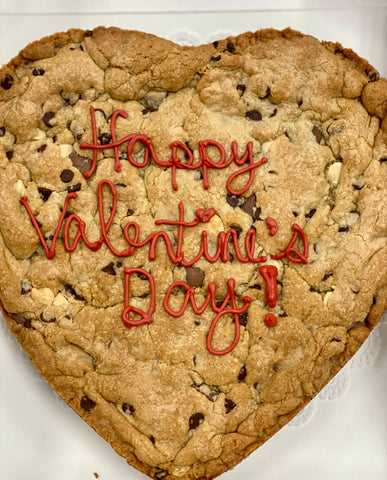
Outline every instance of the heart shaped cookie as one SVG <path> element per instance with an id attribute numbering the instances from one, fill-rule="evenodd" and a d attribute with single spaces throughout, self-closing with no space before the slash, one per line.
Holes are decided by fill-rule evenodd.
<path id="1" fill-rule="evenodd" d="M 45 378 L 73 409 L 136 468 L 155 479 L 211 479 L 233 467 L 294 417 L 333 377 L 362 344 L 387 307 L 387 80 L 350 50 L 291 31 L 264 30 L 197 47 L 182 47 L 145 33 L 99 28 L 92 31 L 70 30 L 33 43 L 0 71 L 0 300 L 8 326 Z"/>

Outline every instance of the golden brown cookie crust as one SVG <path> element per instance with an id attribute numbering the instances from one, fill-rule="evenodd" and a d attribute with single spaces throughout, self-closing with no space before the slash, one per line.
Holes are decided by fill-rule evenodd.
<path id="1" fill-rule="evenodd" d="M 359 347 L 387 308 L 387 83 L 371 65 L 346 48 L 289 30 L 262 30 L 198 47 L 184 47 L 148 34 L 101 27 L 91 31 L 72 30 L 32 43 L 0 71 L 0 296 L 7 325 L 44 376 L 69 405 L 135 467 L 155 479 L 171 480 L 213 478 L 233 467 L 290 420 L 331 379 Z M 121 260 L 104 247 L 93 253 L 81 243 L 71 255 L 59 240 L 53 260 L 47 259 L 31 221 L 19 200 L 25 195 L 48 243 L 54 234 L 67 192 L 77 191 L 70 210 L 86 220 L 90 237 L 95 241 L 100 235 L 97 202 L 97 184 L 106 177 L 116 185 L 118 197 L 117 215 L 110 236 L 123 250 L 122 229 L 127 221 L 137 220 L 145 237 L 155 230 L 155 219 L 177 219 L 179 200 L 184 202 L 186 217 L 191 221 L 197 208 L 216 208 L 216 214 L 208 223 L 210 242 L 219 231 L 237 226 L 242 240 L 251 226 L 257 231 L 257 248 L 270 257 L 287 247 L 295 220 L 306 233 L 310 248 L 307 265 L 272 259 L 278 270 L 277 326 L 268 329 L 263 320 L 268 310 L 264 283 L 253 263 L 242 264 L 235 256 L 226 263 L 198 260 L 196 273 L 171 262 L 159 244 L 155 261 L 149 260 L 147 247 Z M 150 137 L 160 158 L 169 159 L 171 142 L 182 141 L 197 155 L 199 141 L 211 138 L 221 143 L 229 156 L 234 139 L 243 148 L 252 140 L 254 158 L 268 157 L 268 163 L 259 168 L 248 192 L 231 197 L 224 186 L 233 168 L 209 172 L 209 189 L 205 191 L 198 171 L 177 171 L 178 191 L 171 188 L 171 172 L 153 164 L 142 170 L 122 160 L 122 172 L 115 172 L 113 150 L 100 151 L 95 175 L 86 180 L 79 169 L 79 157 L 92 158 L 93 152 L 79 147 L 82 142 L 93 142 L 89 105 L 95 107 L 98 136 L 109 134 L 112 112 L 123 108 L 130 117 L 117 119 L 117 138 L 137 131 Z M 213 311 L 195 315 L 189 307 L 181 318 L 171 318 L 162 307 L 162 299 L 172 281 L 193 281 L 197 298 L 205 299 L 210 281 L 216 283 L 219 300 L 227 295 L 227 278 L 235 278 L 237 299 L 249 294 L 252 299 L 237 347 L 225 356 L 212 355 L 205 346 Z M 128 329 L 122 324 L 124 267 L 140 267 L 153 274 L 157 288 L 157 307 L 152 324 Z M 138 304 L 147 302 L 148 284 L 139 277 L 132 288 Z M 195 256 L 200 229 L 187 233 L 184 246 L 187 256 Z M 234 324 L 223 322 L 217 349 L 229 344 L 234 334 Z M 270 238 L 264 218 L 275 217 L 279 233 Z M 182 304 L 182 292 L 170 301 Z M 63 176 L 64 170 L 73 172 L 70 181 Z"/>

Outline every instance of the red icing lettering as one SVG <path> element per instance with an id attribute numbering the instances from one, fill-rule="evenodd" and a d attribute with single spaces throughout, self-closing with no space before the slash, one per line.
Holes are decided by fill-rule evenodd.
<path id="1" fill-rule="evenodd" d="M 278 274 L 278 270 L 275 266 L 271 265 L 264 265 L 259 267 L 259 271 L 264 280 L 266 284 L 266 292 L 268 305 L 270 308 L 274 308 L 276 304 L 278 296 L 276 278 Z"/>
<path id="2" fill-rule="evenodd" d="M 273 259 L 280 259 L 285 256 L 291 261 L 295 263 L 302 263 L 307 264 L 308 252 L 308 241 L 306 236 L 302 229 L 296 224 L 293 224 L 292 227 L 294 231 L 292 238 L 290 242 L 283 252 L 272 256 Z M 304 253 L 302 253 L 294 247 L 295 242 L 300 236 L 303 244 Z M 293 254 L 297 256 L 293 256 Z"/>
<path id="3" fill-rule="evenodd" d="M 35 228 L 47 258 L 53 258 L 62 227 L 64 248 L 68 252 L 75 252 L 80 239 L 90 251 L 97 251 L 104 245 L 116 257 L 131 257 L 137 249 L 149 245 L 148 259 L 152 261 L 156 260 L 157 241 L 162 240 L 167 254 L 172 263 L 188 268 L 202 258 L 211 263 L 229 261 L 229 249 L 231 243 L 236 257 L 241 263 L 259 264 L 268 261 L 266 256 L 254 256 L 256 244 L 256 230 L 253 226 L 245 233 L 244 254 L 239 244 L 239 233 L 233 228 L 218 233 L 216 247 L 209 248 L 208 233 L 204 228 L 200 232 L 200 242 L 195 257 L 186 259 L 183 248 L 185 230 L 209 223 L 216 213 L 214 208 L 198 208 L 192 221 L 186 221 L 183 201 L 178 204 L 178 220 L 162 219 L 154 221 L 157 226 L 177 227 L 177 242 L 173 243 L 168 233 L 160 230 L 141 239 L 140 225 L 132 220 L 123 225 L 122 234 L 128 248 L 119 251 L 108 236 L 117 213 L 117 192 L 114 184 L 107 178 L 98 183 L 98 213 L 101 234 L 98 239 L 92 242 L 86 237 L 86 223 L 76 214 L 68 215 L 69 201 L 77 198 L 77 194 L 73 192 L 66 195 L 62 211 L 49 247 L 38 222 L 34 215 L 26 197 L 22 197 L 20 202 L 26 210 Z M 165 161 L 157 157 L 151 139 L 144 134 L 131 133 L 117 140 L 116 123 L 119 117 L 126 119 L 130 115 L 122 109 L 114 111 L 110 122 L 111 144 L 99 144 L 94 108 L 90 106 L 93 144 L 81 143 L 80 148 L 93 150 L 92 167 L 83 175 L 86 179 L 91 177 L 96 170 L 99 150 L 111 149 L 114 153 L 114 166 L 116 173 L 122 170 L 119 147 L 126 144 L 127 161 L 135 168 L 144 168 L 152 161 L 161 168 L 170 168 L 172 189 L 178 191 L 177 170 L 202 170 L 203 188 L 208 189 L 210 185 L 211 170 L 222 170 L 233 163 L 239 168 L 227 178 L 226 189 L 232 195 L 238 196 L 248 191 L 254 181 L 255 169 L 269 161 L 265 156 L 254 164 L 252 141 L 247 143 L 244 154 L 239 158 L 237 141 L 231 142 L 231 155 L 227 158 L 225 149 L 218 141 L 207 139 L 198 142 L 198 156 L 196 160 L 191 148 L 179 141 L 171 142 L 171 158 Z M 173 283 L 167 290 L 163 303 L 165 311 L 174 318 L 182 316 L 190 302 L 194 314 L 202 314 L 209 305 L 215 314 L 208 331 L 206 343 L 209 352 L 220 356 L 230 353 L 238 344 L 240 337 L 240 324 L 239 315 L 247 310 L 252 300 L 247 296 L 242 299 L 243 305 L 238 308 L 235 297 L 235 279 L 227 280 L 228 294 L 219 307 L 216 303 L 215 297 L 216 285 L 209 282 L 207 295 L 201 306 L 196 305 L 195 290 L 183 281 Z M 155 283 L 151 274 L 141 268 L 130 268 L 124 267 L 124 309 L 122 313 L 122 321 L 128 328 L 152 323 L 156 299 Z M 308 263 L 308 241 L 304 232 L 297 224 L 292 224 L 293 235 L 286 249 L 270 258 L 279 260 L 285 257 L 295 263 Z M 150 283 L 150 303 L 147 312 L 130 305 L 130 280 L 133 273 L 143 274 Z M 234 337 L 230 345 L 222 350 L 213 348 L 213 340 L 218 322 L 225 315 L 233 315 L 235 327 Z M 274 265 L 262 265 L 258 269 L 266 284 L 267 303 L 269 308 L 275 308 L 278 297 L 276 278 L 279 272 Z M 181 287 L 185 289 L 184 303 L 178 311 L 172 310 L 168 304 L 174 287 Z M 268 216 L 265 221 L 271 237 L 278 232 L 278 224 L 274 218 Z M 265 315 L 265 324 L 269 327 L 276 326 L 277 316 L 271 312 Z M 233 187 L 233 182 L 241 175 L 246 175 L 244 186 L 238 190 Z M 139 142 L 143 147 L 143 158 L 133 157 L 133 151 Z M 303 243 L 302 251 L 295 247 L 298 238 Z M 108 206 L 103 196 L 107 189 L 110 197 Z M 139 315 L 139 320 L 130 319 L 130 314 Z M 184 153 L 184 161 L 179 157 Z M 105 219 L 105 211 L 110 212 Z"/>
<path id="4" fill-rule="evenodd" d="M 271 217 L 267 217 L 265 220 L 267 226 L 269 230 L 269 234 L 270 236 L 274 236 L 277 232 L 278 228 L 278 224 L 277 224 L 276 220 Z"/>
<path id="5" fill-rule="evenodd" d="M 276 316 L 272 313 L 268 313 L 265 315 L 265 319 L 264 321 L 266 326 L 269 327 L 273 327 L 277 324 L 277 320 Z"/>
<path id="6" fill-rule="evenodd" d="M 39 225 L 28 203 L 28 198 L 25 196 L 20 199 L 20 203 L 24 206 L 36 230 L 47 257 L 48 259 L 52 259 L 54 257 L 55 249 L 56 242 L 60 232 L 65 216 L 67 212 L 68 204 L 71 199 L 77 197 L 77 193 L 73 192 L 67 194 L 62 212 L 56 229 L 54 235 L 50 248 L 48 248 L 46 241 L 42 233 Z"/>
<path id="7" fill-rule="evenodd" d="M 264 265 L 259 267 L 259 271 L 264 280 L 266 284 L 266 293 L 268 306 L 271 308 L 275 308 L 278 297 L 277 285 L 276 280 L 278 274 L 278 270 L 275 266 L 271 265 Z M 268 313 L 265 317 L 265 324 L 270 327 L 276 326 L 277 320 L 276 315 L 272 313 Z"/>
<path id="8" fill-rule="evenodd" d="M 124 267 L 124 301 L 125 307 L 122 314 L 122 319 L 125 325 L 129 328 L 132 326 L 138 326 L 144 324 L 149 324 L 153 322 L 152 315 L 155 309 L 155 283 L 153 277 L 150 273 L 145 270 L 141 268 L 130 268 Z M 135 307 L 129 305 L 130 278 L 133 273 L 140 273 L 146 276 L 150 283 L 151 291 L 150 300 L 150 304 L 147 312 L 142 311 L 142 310 Z M 141 317 L 140 320 L 130 320 L 130 312 L 133 312 Z"/>
<path id="9" fill-rule="evenodd" d="M 207 348 L 209 352 L 215 355 L 224 355 L 232 351 L 239 342 L 240 334 L 240 323 L 238 314 L 245 312 L 251 303 L 251 298 L 247 296 L 242 299 L 244 305 L 240 308 L 237 307 L 235 297 L 235 280 L 230 278 L 227 282 L 229 290 L 227 295 L 220 306 L 216 305 L 215 297 L 216 287 L 215 283 L 210 282 L 208 286 L 208 294 L 202 305 L 198 307 L 195 300 L 195 289 L 189 286 L 186 282 L 182 281 L 174 282 L 168 289 L 165 296 L 163 304 L 165 311 L 171 316 L 176 318 L 181 316 L 185 311 L 189 302 L 193 310 L 196 315 L 202 314 L 210 303 L 212 309 L 216 314 L 211 324 L 207 337 Z M 234 315 L 235 327 L 235 333 L 233 342 L 226 348 L 222 350 L 215 350 L 212 346 L 212 341 L 215 329 L 218 322 L 221 317 L 226 314 L 230 314 Z M 175 287 L 183 287 L 186 291 L 182 307 L 177 311 L 172 310 L 169 306 L 169 300 L 172 292 Z M 231 308 L 226 307 L 231 300 Z"/>
<path id="10" fill-rule="evenodd" d="M 151 139 L 144 134 L 136 133 L 131 133 L 118 140 L 116 136 L 116 125 L 117 117 L 128 118 L 128 113 L 123 110 L 116 110 L 112 115 L 110 127 L 112 142 L 108 144 L 98 144 L 98 139 L 94 107 L 90 106 L 90 110 L 93 138 L 93 144 L 84 142 L 78 147 L 82 149 L 91 149 L 93 153 L 92 165 L 89 171 L 83 174 L 85 178 L 91 178 L 97 166 L 98 150 L 113 149 L 115 160 L 115 171 L 120 172 L 122 168 L 119 156 L 118 147 L 127 143 L 126 152 L 129 163 L 136 168 L 146 168 L 151 158 L 154 163 L 163 168 L 172 168 L 171 182 L 173 190 L 179 190 L 176 178 L 176 169 L 196 170 L 202 168 L 204 189 L 209 189 L 208 169 L 224 169 L 234 162 L 237 166 L 242 167 L 247 161 L 249 165 L 240 169 L 232 174 L 227 180 L 226 187 L 229 193 L 233 195 L 241 195 L 249 189 L 254 179 L 255 169 L 269 161 L 265 157 L 254 164 L 252 142 L 248 142 L 244 155 L 239 159 L 237 142 L 233 141 L 231 145 L 231 154 L 227 160 L 224 148 L 219 142 L 212 140 L 203 140 L 198 142 L 199 158 L 196 163 L 191 149 L 178 140 L 170 144 L 172 154 L 171 158 L 166 161 L 159 159 L 156 154 Z M 250 174 L 248 180 L 243 188 L 236 190 L 231 185 L 235 178 L 246 173 Z M 138 162 L 133 157 L 133 149 L 137 142 L 143 143 L 144 149 L 143 162 Z M 216 161 L 211 158 L 206 151 L 209 146 L 218 150 L 220 158 Z M 179 149 L 189 158 L 184 163 L 178 155 Z"/>

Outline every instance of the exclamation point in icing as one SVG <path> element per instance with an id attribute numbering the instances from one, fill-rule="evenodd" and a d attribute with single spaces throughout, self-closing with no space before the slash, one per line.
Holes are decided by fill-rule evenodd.
<path id="1" fill-rule="evenodd" d="M 266 293 L 268 306 L 273 309 L 276 305 L 278 295 L 276 277 L 277 279 L 278 269 L 273 265 L 264 265 L 259 267 L 259 271 L 264 280 L 266 284 Z M 272 313 L 267 313 L 265 316 L 265 323 L 268 327 L 272 327 L 276 325 L 277 321 L 276 316 Z"/>

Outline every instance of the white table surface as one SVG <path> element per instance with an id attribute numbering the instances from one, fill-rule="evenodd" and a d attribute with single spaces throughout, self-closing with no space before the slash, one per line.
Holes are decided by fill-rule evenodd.
<path id="1" fill-rule="evenodd" d="M 73 27 L 90 28 L 101 25 L 141 30 L 188 43 L 201 43 L 232 34 L 269 27 L 282 29 L 289 26 L 323 40 L 338 41 L 367 59 L 382 75 L 387 77 L 387 0 L 337 0 L 291 1 L 283 0 L 261 1 L 236 0 L 210 1 L 151 0 L 139 2 L 120 0 L 110 2 L 73 0 L 53 1 L 41 0 L 29 1 L 1 0 L 0 5 L 0 63 L 6 63 L 31 41 L 52 33 Z M 330 386 L 319 395 L 304 412 L 234 470 L 221 476 L 220 480 L 364 480 L 387 480 L 387 321 L 386 317 L 374 331 L 361 351 Z M 56 395 L 36 371 L 2 322 L 0 324 L 0 480 L 94 480 L 96 472 L 101 480 L 143 480 L 147 478 L 128 465 Z"/>

